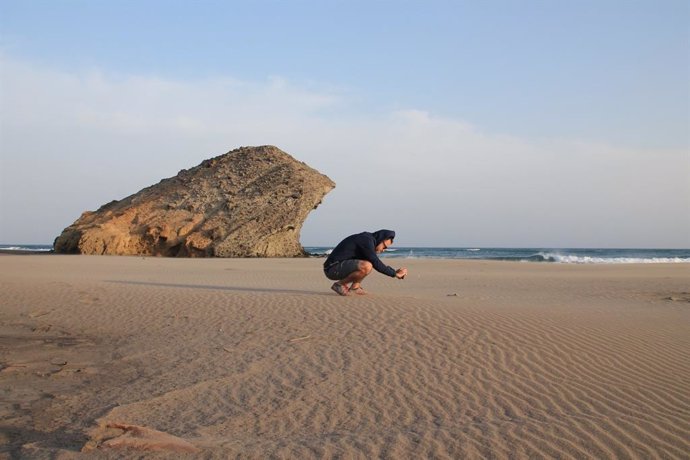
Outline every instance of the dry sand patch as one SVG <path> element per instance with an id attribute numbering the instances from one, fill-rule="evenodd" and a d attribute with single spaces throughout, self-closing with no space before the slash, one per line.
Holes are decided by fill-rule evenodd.
<path id="1" fill-rule="evenodd" d="M 3 453 L 28 456 L 77 456 L 85 445 L 96 447 L 109 439 L 98 426 L 136 426 L 120 434 L 161 432 L 193 445 L 203 457 L 380 458 L 524 458 L 547 457 L 612 458 L 686 458 L 690 448 L 690 310 L 679 294 L 687 291 L 688 267 L 668 265 L 614 267 L 444 261 L 409 261 L 410 278 L 399 282 L 375 274 L 366 284 L 372 295 L 342 298 L 331 292 L 316 259 L 236 260 L 191 260 L 69 256 L 29 257 L 1 256 L 0 267 L 3 295 L 0 322 L 2 411 Z"/>

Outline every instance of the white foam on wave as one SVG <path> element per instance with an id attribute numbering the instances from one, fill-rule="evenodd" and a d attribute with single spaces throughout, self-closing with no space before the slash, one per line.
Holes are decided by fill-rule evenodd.
<path id="1" fill-rule="evenodd" d="M 19 246 L 0 246 L 1 250 L 22 251 L 46 252 L 50 251 L 52 249 L 50 248 L 35 248 Z"/>
<path id="2" fill-rule="evenodd" d="M 690 258 L 675 257 L 669 258 L 659 257 L 655 258 L 621 257 L 596 257 L 588 256 L 566 255 L 555 253 L 539 253 L 547 260 L 553 260 L 557 263 L 586 264 L 607 264 L 660 263 L 690 263 Z"/>

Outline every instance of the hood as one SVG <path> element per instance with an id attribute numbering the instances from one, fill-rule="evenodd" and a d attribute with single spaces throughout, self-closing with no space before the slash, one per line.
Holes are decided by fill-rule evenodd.
<path id="1" fill-rule="evenodd" d="M 395 231 L 383 229 L 372 233 L 373 236 L 375 240 L 375 245 L 377 245 L 383 241 L 387 239 L 389 239 L 394 240 L 395 236 Z"/>

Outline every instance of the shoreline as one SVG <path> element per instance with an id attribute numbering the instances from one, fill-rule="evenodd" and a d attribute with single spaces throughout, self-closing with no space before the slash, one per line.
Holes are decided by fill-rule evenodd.
<path id="1" fill-rule="evenodd" d="M 0 255 L 36 255 L 55 254 L 53 250 L 47 251 L 24 250 L 4 249 L 0 249 Z"/>
<path id="2" fill-rule="evenodd" d="M 616 266 L 639 265 L 690 265 L 690 261 L 668 261 L 664 260 L 658 261 L 654 260 L 646 261 L 595 261 L 575 262 L 548 260 L 515 260 L 494 258 L 448 257 L 425 256 L 421 257 L 414 256 L 410 257 L 392 256 L 382 255 L 381 258 L 400 264 L 409 261 L 443 261 L 447 260 L 454 261 L 485 262 L 510 263 L 548 265 L 583 265 L 588 266 L 605 265 Z M 15 249 L 0 249 L 0 256 L 7 256 L 48 255 L 70 257 L 150 258 L 157 259 L 188 260 L 290 260 L 313 259 L 325 259 L 328 254 L 314 253 L 308 253 L 304 256 L 298 257 L 257 257 L 235 258 L 213 257 L 170 257 L 142 254 L 134 255 L 106 255 L 84 254 L 59 254 L 52 250 L 46 251 Z"/>
<path id="3" fill-rule="evenodd" d="M 454 248 L 442 247 L 401 247 L 388 250 L 382 256 L 390 259 L 409 260 L 480 260 L 575 264 L 620 264 L 643 263 L 685 263 L 690 264 L 690 249 L 647 249 L 557 248 L 466 248 L 458 247 Z M 0 250 L 7 254 L 17 254 L 52 253 L 52 247 L 45 245 L 4 245 L 0 245 Z M 304 254 L 299 257 L 316 258 L 327 257 L 332 247 L 303 247 Z M 140 257 L 159 257 L 141 254 L 137 255 L 132 254 L 127 256 Z"/>
<path id="4" fill-rule="evenodd" d="M 120 450 L 126 430 L 106 425 L 141 427 L 140 449 L 194 449 L 206 458 L 249 457 L 434 457 L 438 458 L 649 457 L 683 458 L 690 449 L 690 297 L 688 264 L 571 264 L 439 259 L 383 259 L 388 265 L 409 267 L 408 279 L 396 280 L 374 273 L 363 283 L 371 295 L 340 297 L 329 290 L 330 283 L 321 272 L 321 258 L 251 259 L 68 256 L 56 254 L 52 257 L 0 256 L 0 338 L 4 347 L 0 370 L 0 388 L 9 404 L 2 414 L 6 434 L 0 437 L 0 453 L 22 456 L 77 458 L 81 449 Z M 176 437 L 180 442 L 163 441 L 152 430 Z"/>

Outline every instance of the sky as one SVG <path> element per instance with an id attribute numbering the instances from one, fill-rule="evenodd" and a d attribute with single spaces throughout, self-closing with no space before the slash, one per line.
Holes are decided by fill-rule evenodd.
<path id="1" fill-rule="evenodd" d="M 396 229 L 398 246 L 690 248 L 690 3 L 685 0 L 346 1 L 0 0 L 0 243 L 49 244 L 84 212 L 123 198 L 205 160 L 242 146 L 274 145 L 330 177 L 337 186 L 307 218 L 300 237 L 304 246 L 330 246 L 354 232 Z"/>

